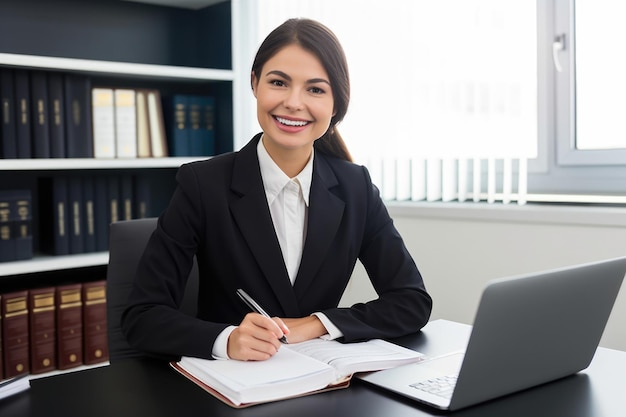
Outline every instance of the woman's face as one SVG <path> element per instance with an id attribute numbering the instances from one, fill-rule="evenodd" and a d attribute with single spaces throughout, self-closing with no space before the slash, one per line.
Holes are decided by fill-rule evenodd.
<path id="1" fill-rule="evenodd" d="M 271 156 L 273 150 L 280 152 L 286 150 L 301 150 L 309 154 L 314 141 L 322 136 L 329 127 L 334 113 L 334 100 L 329 78 L 323 66 L 316 56 L 296 44 L 292 44 L 283 48 L 264 64 L 259 74 L 253 74 L 252 84 L 257 103 L 257 117 L 264 134 L 264 143 Z"/>

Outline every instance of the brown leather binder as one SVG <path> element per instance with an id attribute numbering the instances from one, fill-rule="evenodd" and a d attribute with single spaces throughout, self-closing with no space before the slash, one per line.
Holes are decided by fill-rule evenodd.
<path id="1" fill-rule="evenodd" d="M 57 285 L 56 290 L 57 336 L 57 367 L 62 370 L 69 369 L 83 364 L 83 335 L 82 312 L 82 284 L 78 283 L 77 284 Z"/>
<path id="2" fill-rule="evenodd" d="M 29 309 L 30 331 L 30 368 L 32 374 L 38 374 L 50 371 L 56 369 L 56 324 L 55 288 L 53 287 L 40 288 L 29 290 Z"/>
<path id="3" fill-rule="evenodd" d="M 83 283 L 83 314 L 84 364 L 92 364 L 107 361 L 109 356 L 108 349 L 106 311 L 106 280 L 100 280 L 102 281 L 88 282 Z"/>
<path id="4" fill-rule="evenodd" d="M 25 373 L 29 373 L 29 334 L 28 311 L 28 291 L 24 290 L 4 294 L 1 301 L 3 354 L 4 364 L 4 378 L 10 378 Z"/>

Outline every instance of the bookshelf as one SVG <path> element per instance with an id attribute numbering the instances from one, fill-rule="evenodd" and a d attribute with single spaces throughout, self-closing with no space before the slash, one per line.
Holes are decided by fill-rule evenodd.
<path id="1" fill-rule="evenodd" d="M 125 88 L 151 88 L 159 90 L 164 100 L 174 94 L 201 94 L 214 96 L 216 100 L 216 134 L 218 154 L 233 150 L 233 95 L 234 73 L 232 66 L 231 23 L 231 2 L 221 0 L 158 0 L 136 1 L 112 0 L 28 0 L 5 0 L 0 13 L 0 68 L 86 75 L 91 79 L 92 87 Z M 60 175 L 68 177 L 87 175 L 131 175 L 144 177 L 154 186 L 155 192 L 151 193 L 152 215 L 157 215 L 165 206 L 175 186 L 174 175 L 181 164 L 206 157 L 165 157 L 159 158 L 115 159 L 78 158 L 24 159 L 0 159 L 0 188 L 30 189 L 32 194 L 33 259 L 0 263 L 0 294 L 22 285 L 31 285 L 53 284 L 67 276 L 67 271 L 84 269 L 97 274 L 88 278 L 93 280 L 106 277 L 107 251 L 59 256 L 44 255 L 39 247 L 39 220 L 49 215 L 38 208 L 38 182 L 41 177 Z"/>
<path id="2" fill-rule="evenodd" d="M 0 69 L 77 75 L 89 77 L 92 87 L 144 89 L 157 89 L 164 101 L 176 94 L 194 94 L 212 96 L 215 100 L 215 122 L 216 154 L 232 151 L 234 146 L 233 110 L 235 106 L 233 93 L 235 81 L 232 55 L 233 5 L 228 0 L 67 0 L 3 0 L 0 9 Z M 109 255 L 107 249 L 55 256 L 44 252 L 41 243 L 46 228 L 39 224 L 54 220 L 52 213 L 41 208 L 40 193 L 41 179 L 58 176 L 69 178 L 90 176 L 142 178 L 150 185 L 150 216 L 156 216 L 164 209 L 175 187 L 175 174 L 181 164 L 206 158 L 206 156 L 117 159 L 77 158 L 33 158 L 9 159 L 0 153 L 0 190 L 30 189 L 32 195 L 31 210 L 32 216 L 33 258 L 19 261 L 0 262 L 0 294 L 77 282 L 105 280 Z M 108 361 L 93 365 L 84 365 L 65 371 L 58 370 L 30 376 L 31 379 L 98 366 L 106 366 Z M 164 118 L 168 118 L 167 109 L 164 105 Z"/>

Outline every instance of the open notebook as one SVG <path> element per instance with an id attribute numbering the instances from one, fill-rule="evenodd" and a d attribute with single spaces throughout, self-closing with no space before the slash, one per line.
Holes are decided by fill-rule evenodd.
<path id="1" fill-rule="evenodd" d="M 180 361 L 171 362 L 171 366 L 185 376 L 219 399 L 233 407 L 246 407 L 251 405 L 348 387 L 353 373 L 385 369 L 418 361 L 424 356 L 420 353 L 379 339 L 356 343 L 344 344 L 335 341 L 316 339 L 296 344 L 283 345 L 276 355 L 265 361 L 210 360 L 183 356 Z"/>

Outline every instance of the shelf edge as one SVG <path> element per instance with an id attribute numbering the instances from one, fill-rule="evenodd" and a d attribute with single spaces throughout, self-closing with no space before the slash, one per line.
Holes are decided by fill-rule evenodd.
<path id="1" fill-rule="evenodd" d="M 0 53 L 0 65 L 4 65 L 56 70 L 64 70 L 104 74 L 133 75 L 148 77 L 220 81 L 234 81 L 234 72 L 231 70 L 191 67 L 147 64 L 68 58 L 4 53 Z"/>
<path id="2" fill-rule="evenodd" d="M 67 158 L 35 159 L 0 159 L 0 171 L 19 171 L 42 170 L 70 170 L 93 169 L 132 169 L 136 168 L 140 169 L 151 168 L 176 168 L 186 163 L 211 158 L 209 157 L 168 157 L 166 158 L 148 158 L 126 159 Z"/>
<path id="3" fill-rule="evenodd" d="M 6 276 L 28 274 L 40 272 L 44 272 L 67 269 L 73 269 L 94 266 L 99 266 L 108 264 L 109 256 L 108 252 L 93 253 L 62 256 L 38 256 L 28 260 L 11 262 L 0 263 L 0 277 Z"/>

